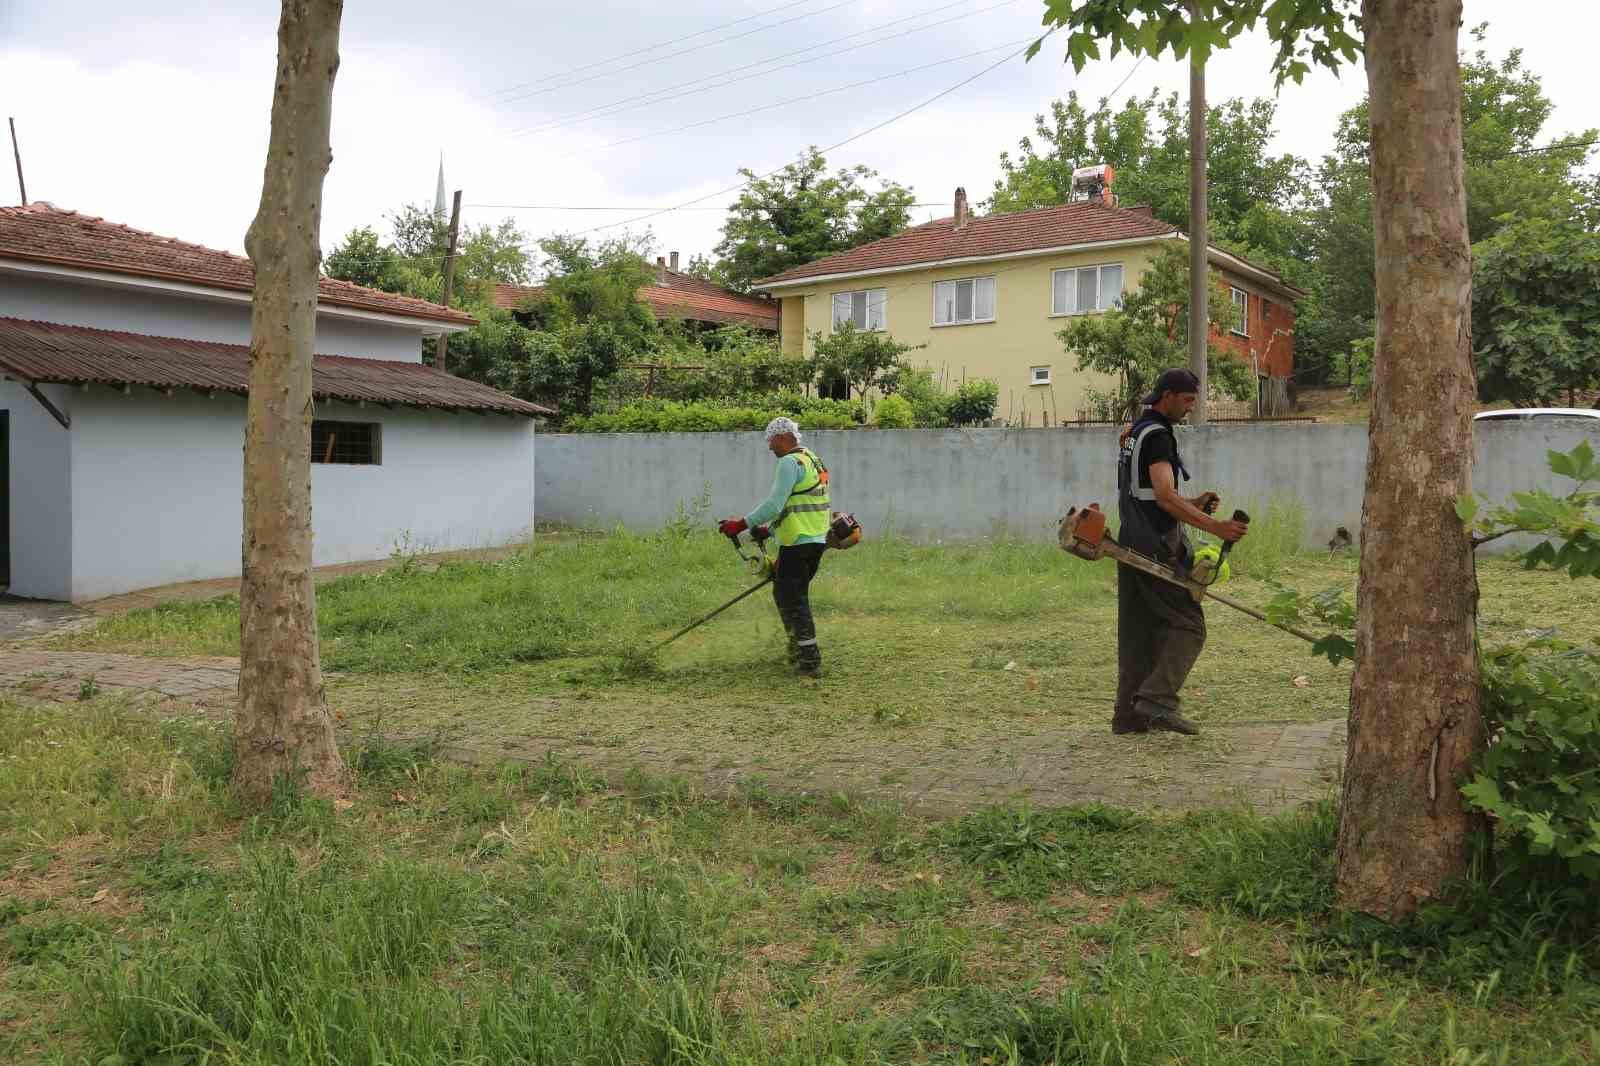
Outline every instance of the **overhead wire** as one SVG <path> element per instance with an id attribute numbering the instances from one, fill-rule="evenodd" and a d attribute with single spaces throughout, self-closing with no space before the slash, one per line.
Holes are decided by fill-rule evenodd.
<path id="1" fill-rule="evenodd" d="M 785 59 L 815 51 L 914 19 L 969 5 L 969 0 L 958 0 L 950 4 L 807 47 L 662 88 L 640 93 L 542 123 L 513 130 L 509 135 L 514 136 L 562 128 L 594 118 L 603 118 L 707 92 L 797 67 L 834 58 L 860 49 L 879 46 L 885 43 L 1016 4 L 1020 0 L 1007 0 L 885 36 L 875 38 L 831 52 L 775 66 L 768 65 Z M 757 67 L 768 67 L 719 82 L 714 80 Z"/>
<path id="2" fill-rule="evenodd" d="M 626 66 L 600 72 L 587 77 L 536 89 L 506 98 L 499 102 L 504 103 L 574 87 L 689 54 L 720 44 L 724 44 L 808 18 L 824 15 L 856 2 L 856 0 L 840 0 L 831 6 L 814 12 L 808 12 L 764 26 L 754 28 L 745 32 Z"/>
<path id="3" fill-rule="evenodd" d="M 492 95 L 501 95 L 586 71 L 618 60 L 630 58 L 748 22 L 810 3 L 815 0 L 792 0 L 792 2 L 746 16 L 712 27 L 632 51 L 592 62 L 496 91 Z"/>

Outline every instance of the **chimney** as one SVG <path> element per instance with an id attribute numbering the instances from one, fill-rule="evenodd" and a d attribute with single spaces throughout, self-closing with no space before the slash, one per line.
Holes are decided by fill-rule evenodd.
<path id="1" fill-rule="evenodd" d="M 670 258 L 669 269 L 674 272 L 679 271 L 679 254 L 676 250 L 670 253 Z"/>
<path id="2" fill-rule="evenodd" d="M 958 231 L 964 229 L 971 220 L 971 216 L 966 193 L 964 187 L 956 187 L 954 201 L 954 228 Z"/>
<path id="3" fill-rule="evenodd" d="M 1153 209 L 1151 204 L 1136 204 L 1125 209 L 1131 213 L 1141 215 L 1148 218 L 1153 218 Z"/>
<path id="4" fill-rule="evenodd" d="M 664 257 L 658 256 L 656 260 L 657 274 L 658 284 L 666 285 L 666 262 Z"/>

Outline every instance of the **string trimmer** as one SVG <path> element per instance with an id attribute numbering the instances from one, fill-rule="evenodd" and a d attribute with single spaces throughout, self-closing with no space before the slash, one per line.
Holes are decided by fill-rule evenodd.
<path id="1" fill-rule="evenodd" d="M 770 535 L 766 527 L 759 527 L 750 533 L 759 553 L 746 554 L 740 534 L 727 535 L 735 551 L 754 575 L 761 575 L 758 582 L 707 614 L 699 618 L 649 649 L 647 654 L 652 654 L 725 611 L 773 581 L 776 575 L 777 559 L 767 555 L 765 544 Z M 860 542 L 862 535 L 862 528 L 852 514 L 833 512 L 827 535 L 826 548 L 844 550 Z"/>
<path id="2" fill-rule="evenodd" d="M 1187 590 L 1197 603 L 1209 598 L 1314 644 L 1319 639 L 1290 625 L 1272 621 L 1265 614 L 1215 591 L 1213 586 L 1232 543 L 1226 543 L 1216 560 L 1204 560 L 1188 578 L 1138 552 L 1123 546 L 1106 533 L 1106 517 L 1097 504 L 1091 504 L 1086 510 L 1072 508 L 1060 524 L 1057 540 L 1063 549 L 1080 558 L 1091 561 L 1110 558 Z M 1235 520 L 1248 521 L 1242 512 L 1235 512 Z"/>

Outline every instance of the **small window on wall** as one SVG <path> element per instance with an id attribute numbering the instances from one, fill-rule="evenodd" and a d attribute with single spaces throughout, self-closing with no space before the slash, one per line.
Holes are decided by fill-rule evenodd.
<path id="1" fill-rule="evenodd" d="M 315 420 L 312 427 L 311 461 L 315 463 L 381 465 L 381 425 L 376 423 Z"/>
<path id="2" fill-rule="evenodd" d="M 1248 336 L 1248 295 L 1245 291 L 1235 288 L 1231 288 L 1232 309 L 1232 316 L 1231 333 L 1242 336 Z"/>
<path id="3" fill-rule="evenodd" d="M 934 325 L 952 325 L 995 321 L 995 278 L 990 276 L 934 283 Z"/>
<path id="4" fill-rule="evenodd" d="M 1030 371 L 1030 385 L 1049 385 L 1051 382 L 1051 368 L 1048 366 L 1033 366 Z"/>
<path id="5" fill-rule="evenodd" d="M 856 329 L 864 331 L 884 330 L 887 295 L 886 288 L 834 293 L 832 297 L 832 327 L 837 328 L 846 322 L 852 323 Z"/>

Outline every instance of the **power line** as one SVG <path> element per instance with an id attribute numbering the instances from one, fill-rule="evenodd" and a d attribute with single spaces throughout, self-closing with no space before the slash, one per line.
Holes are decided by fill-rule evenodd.
<path id="1" fill-rule="evenodd" d="M 986 75 L 1028 50 L 1024 48 L 1011 53 L 994 63 L 887 119 L 820 150 L 824 154 L 835 150 L 880 130 L 930 105 Z M 779 167 L 767 173 L 715 192 L 686 201 L 678 205 L 614 223 L 606 224 L 581 231 L 576 236 L 629 225 L 701 203 L 707 200 L 739 191 L 756 181 L 767 179 L 785 168 Z M 1053 27 L 1038 40 L 1045 40 L 1057 31 Z"/>
<path id="2" fill-rule="evenodd" d="M 589 70 L 622 59 L 626 59 L 712 33 L 809 3 L 814 0 L 794 0 L 789 3 L 709 28 L 640 49 L 614 56 L 496 91 L 494 95 L 503 95 Z"/>
<path id="3" fill-rule="evenodd" d="M 855 2 L 855 0 L 840 0 L 831 6 L 814 12 L 809 12 L 730 36 L 629 65 L 608 70 L 572 81 L 535 89 L 505 98 L 499 102 L 505 103 L 577 86 L 699 51 L 720 44 L 724 44 L 808 18 L 824 15 Z"/>
<path id="4" fill-rule="evenodd" d="M 1014 41 L 891 73 L 748 109 L 674 127 L 641 134 L 596 146 L 588 147 L 550 158 L 555 160 L 578 157 L 658 137 L 679 133 L 730 120 L 744 117 L 905 76 L 1011 47 L 1022 42 Z"/>
<path id="5" fill-rule="evenodd" d="M 1572 148 L 1592 147 L 1600 143 L 1600 139 L 1593 139 L 1585 141 L 1567 142 L 1532 148 L 1508 151 L 1505 155 L 1526 155 Z"/>
<path id="6" fill-rule="evenodd" d="M 489 210 L 535 210 L 558 211 L 641 211 L 674 210 L 671 208 L 663 208 L 639 206 L 554 205 L 538 204 L 517 204 L 471 203 L 463 206 Z M 919 203 L 906 204 L 907 207 L 925 207 L 948 206 L 943 203 Z M 711 211 L 722 211 L 723 207 L 686 207 L 684 210 Z"/>
<path id="7" fill-rule="evenodd" d="M 796 67 L 829 59 L 864 48 L 876 46 L 960 20 L 1014 5 L 1020 0 L 1004 0 L 989 7 L 965 11 L 955 16 L 866 41 L 832 52 L 776 66 L 768 66 L 779 61 L 819 50 L 918 18 L 969 5 L 970 0 L 957 0 L 942 7 L 893 20 L 867 30 L 859 31 L 803 48 L 656 90 L 651 90 L 532 126 L 511 131 L 513 136 L 561 128 L 591 118 L 605 117 L 706 92 Z M 703 83 L 758 67 L 769 67 L 707 86 Z M 679 88 L 687 91 L 674 93 Z"/>

